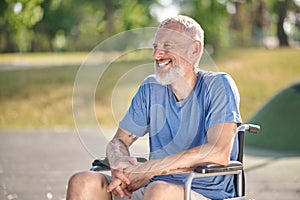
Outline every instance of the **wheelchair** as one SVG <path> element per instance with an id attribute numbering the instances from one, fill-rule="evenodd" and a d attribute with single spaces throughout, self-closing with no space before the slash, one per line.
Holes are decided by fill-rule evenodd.
<path id="1" fill-rule="evenodd" d="M 257 134 L 260 130 L 260 126 L 252 124 L 243 124 L 238 127 L 237 131 L 239 144 L 239 150 L 238 157 L 236 161 L 230 161 L 228 165 L 225 166 L 216 164 L 202 165 L 195 168 L 192 172 L 188 173 L 187 179 L 185 181 L 185 200 L 190 200 L 191 196 L 191 187 L 193 179 L 196 178 L 212 176 L 234 175 L 234 184 L 236 192 L 236 197 L 230 199 L 236 199 L 238 200 L 245 199 L 245 189 L 246 185 L 245 180 L 245 176 L 243 163 L 244 145 L 245 132 Z M 104 157 L 100 157 L 102 158 L 95 159 L 92 164 L 90 171 L 109 171 L 110 167 L 108 159 Z M 142 157 L 138 157 L 137 160 L 139 162 L 144 162 L 148 160 Z"/>

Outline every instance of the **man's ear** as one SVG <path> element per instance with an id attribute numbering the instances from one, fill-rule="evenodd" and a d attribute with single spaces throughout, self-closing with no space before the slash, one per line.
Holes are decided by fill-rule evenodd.
<path id="1" fill-rule="evenodd" d="M 200 54 L 202 46 L 201 42 L 197 40 L 195 40 L 193 44 L 193 51 L 192 52 L 194 56 L 198 56 Z"/>

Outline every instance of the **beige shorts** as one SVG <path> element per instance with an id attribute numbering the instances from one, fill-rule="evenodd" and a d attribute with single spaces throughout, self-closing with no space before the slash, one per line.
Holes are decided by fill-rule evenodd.
<path id="1" fill-rule="evenodd" d="M 146 188 L 143 187 L 138 190 L 134 192 L 133 191 L 132 198 L 130 200 L 143 200 L 144 193 L 144 189 Z M 191 200 L 207 200 L 209 199 L 200 194 L 194 191 L 191 191 Z M 123 198 L 123 199 L 119 196 L 114 196 L 113 194 L 113 200 L 128 200 L 130 199 L 128 198 Z M 106 177 L 109 183 L 110 181 L 111 183 L 111 176 L 110 176 L 106 174 L 104 174 Z"/>

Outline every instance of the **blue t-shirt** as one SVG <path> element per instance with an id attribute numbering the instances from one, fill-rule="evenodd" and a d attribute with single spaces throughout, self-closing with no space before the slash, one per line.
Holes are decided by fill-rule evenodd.
<path id="1" fill-rule="evenodd" d="M 197 82 L 193 91 L 186 99 L 178 102 L 175 97 L 170 85 L 162 85 L 158 83 L 153 75 L 146 78 L 141 85 L 137 93 L 134 97 L 128 111 L 120 123 L 119 126 L 137 136 L 141 137 L 148 133 L 149 135 L 150 159 L 157 159 L 181 152 L 206 143 L 206 134 L 209 128 L 217 124 L 225 122 L 234 122 L 238 124 L 242 122 L 239 110 L 239 93 L 235 84 L 231 77 L 225 73 L 199 71 Z M 221 199 L 235 197 L 235 191 L 233 181 L 233 175 L 199 178 L 194 179 L 192 185 L 193 190 L 211 199 Z M 161 180 L 177 184 L 183 185 L 186 178 L 186 174 L 175 174 L 177 175 L 156 176 L 150 181 Z M 236 160 L 238 152 L 238 142 L 236 136 L 231 155 L 231 160 Z"/>

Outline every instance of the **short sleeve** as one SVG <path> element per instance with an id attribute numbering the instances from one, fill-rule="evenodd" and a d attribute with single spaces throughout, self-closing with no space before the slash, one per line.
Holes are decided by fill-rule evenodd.
<path id="1" fill-rule="evenodd" d="M 241 114 L 240 116 L 239 108 L 240 96 L 236 85 L 234 81 L 228 74 L 224 73 L 220 73 L 209 80 L 207 84 L 208 95 L 207 99 L 208 103 L 208 111 L 206 117 L 206 127 L 210 128 L 211 127 L 219 123 L 230 122 L 234 122 L 238 124 L 242 123 Z"/>
<path id="2" fill-rule="evenodd" d="M 149 123 L 149 114 L 147 107 L 147 103 L 149 100 L 149 84 L 147 84 L 147 80 L 145 80 L 138 90 L 136 94 L 132 100 L 131 104 L 127 112 L 122 120 L 120 121 L 119 126 L 120 127 L 126 130 L 139 137 L 141 137 L 145 135 L 148 131 Z"/>

